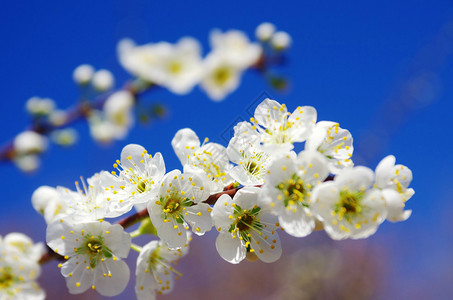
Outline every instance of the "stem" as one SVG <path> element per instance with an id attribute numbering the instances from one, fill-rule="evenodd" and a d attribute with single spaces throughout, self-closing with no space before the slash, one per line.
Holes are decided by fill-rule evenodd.
<path id="1" fill-rule="evenodd" d="M 140 253 L 142 251 L 142 247 L 139 246 L 135 244 L 131 244 L 130 248 L 135 251 L 139 252 Z"/>
<path id="2" fill-rule="evenodd" d="M 138 230 L 136 230 L 132 232 L 131 231 L 130 236 L 133 238 L 140 236 L 140 231 Z"/>

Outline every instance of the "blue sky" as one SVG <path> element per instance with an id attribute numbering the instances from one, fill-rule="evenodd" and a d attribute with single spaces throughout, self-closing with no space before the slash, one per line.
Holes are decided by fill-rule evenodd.
<path id="1" fill-rule="evenodd" d="M 393 153 L 399 162 L 413 169 L 415 196 L 407 203 L 413 214 L 409 221 L 398 224 L 384 223 L 369 243 L 384 248 L 389 256 L 398 258 L 387 275 L 393 282 L 376 296 L 380 298 L 396 292 L 402 298 L 418 295 L 409 288 L 418 284 L 419 296 L 429 291 L 420 285 L 431 281 L 439 285 L 434 294 L 439 300 L 452 292 L 442 274 L 451 274 L 453 222 L 449 215 L 453 188 L 449 181 L 453 163 L 450 125 L 453 94 L 453 60 L 451 56 L 453 41 L 453 4 L 449 1 L 382 1 L 365 3 L 348 1 L 227 1 L 223 2 L 189 1 L 79 1 L 71 3 L 60 1 L 29 1 L 10 1 L 0 12 L 0 85 L 2 93 L 0 116 L 0 143 L 12 138 L 27 126 L 29 119 L 24 109 L 24 102 L 32 96 L 51 97 L 61 109 L 70 106 L 78 98 L 78 90 L 71 78 L 73 69 L 83 63 L 112 70 L 119 85 L 130 77 L 117 62 L 116 45 L 122 37 L 132 37 L 138 44 L 165 40 L 173 43 L 186 34 L 198 38 L 208 52 L 208 32 L 213 28 L 242 30 L 252 36 L 257 25 L 264 21 L 273 22 L 280 29 L 289 32 L 293 38 L 288 65 L 277 70 L 291 79 L 290 89 L 283 93 L 272 90 L 261 77 L 254 73 L 246 74 L 239 89 L 220 104 L 212 102 L 198 89 L 186 96 L 177 96 L 164 91 L 147 94 L 145 101 L 166 103 L 170 112 L 167 118 L 149 126 L 137 125 L 126 140 L 103 148 L 90 139 L 86 124 L 75 125 L 80 134 L 80 141 L 74 148 L 64 149 L 54 146 L 44 155 L 42 168 L 35 175 L 25 175 L 9 164 L 0 164 L 0 179 L 2 190 L 0 218 L 0 235 L 18 229 L 38 239 L 44 239 L 45 224 L 30 206 L 30 194 L 41 185 L 72 187 L 78 176 L 88 177 L 102 169 L 110 169 L 124 145 L 131 142 L 141 144 L 153 152 L 162 152 L 168 169 L 181 168 L 169 144 L 174 134 L 179 128 L 190 127 L 202 137 L 208 136 L 213 141 L 225 144 L 221 134 L 229 128 L 237 117 L 247 118 L 247 108 L 265 92 L 292 109 L 299 105 L 312 105 L 318 110 L 318 119 L 336 121 L 353 133 L 355 147 L 362 158 L 373 152 L 366 165 L 374 169 L 380 158 Z M 370 138 L 377 136 L 375 145 Z"/>

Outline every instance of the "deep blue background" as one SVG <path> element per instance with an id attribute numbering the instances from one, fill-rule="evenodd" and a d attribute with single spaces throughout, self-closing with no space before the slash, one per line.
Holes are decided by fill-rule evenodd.
<path id="1" fill-rule="evenodd" d="M 32 96 L 51 97 L 63 109 L 76 102 L 78 91 L 71 78 L 73 69 L 81 63 L 89 63 L 98 68 L 108 68 L 115 74 L 118 86 L 130 76 L 119 66 L 116 55 L 116 44 L 122 37 L 131 37 L 140 44 L 165 40 L 173 43 L 186 34 L 199 39 L 208 52 L 208 33 L 212 28 L 245 30 L 251 37 L 257 25 L 264 21 L 274 22 L 279 29 L 289 32 L 293 38 L 289 65 L 279 70 L 291 79 L 290 89 L 285 94 L 274 91 L 257 74 L 247 73 L 239 89 L 222 103 L 213 103 L 197 89 L 187 96 L 176 96 L 164 91 L 148 94 L 146 101 L 165 101 L 170 111 L 168 118 L 148 126 L 137 125 L 125 141 L 101 148 L 88 135 L 87 124 L 79 123 L 80 142 L 74 148 L 64 149 L 54 146 L 44 155 L 42 168 L 35 175 L 25 175 L 10 164 L 0 164 L 1 207 L 0 214 L 0 235 L 16 230 L 32 235 L 37 240 L 44 238 L 45 224 L 30 206 L 31 193 L 41 185 L 73 187 L 73 182 L 80 176 L 88 177 L 102 169 L 111 169 L 111 165 L 118 157 L 123 146 L 130 142 L 142 144 L 151 152 L 162 151 L 168 170 L 180 167 L 169 143 L 179 128 L 190 127 L 203 137 L 225 144 L 222 135 L 238 117 L 248 118 L 247 108 L 265 91 L 292 110 L 298 105 L 312 105 L 318 110 L 318 119 L 338 121 L 342 127 L 349 129 L 355 138 L 354 144 L 369 167 L 374 168 L 379 159 L 394 153 L 398 162 L 410 167 L 414 174 L 413 187 L 417 193 L 406 205 L 414 211 L 409 221 L 398 224 L 385 223 L 370 241 L 381 248 L 393 259 L 386 275 L 389 283 L 375 297 L 415 298 L 429 296 L 440 299 L 452 292 L 451 281 L 453 270 L 452 238 L 453 234 L 451 169 L 453 164 L 451 127 L 453 90 L 452 38 L 453 4 L 449 1 L 377 1 L 368 3 L 329 0 L 316 3 L 312 1 L 227 1 L 223 2 L 167 1 L 78 1 L 71 3 L 64 1 L 10 1 L 0 9 L 0 109 L 1 142 L 9 140 L 26 127 L 29 120 L 24 108 L 25 101 Z"/>

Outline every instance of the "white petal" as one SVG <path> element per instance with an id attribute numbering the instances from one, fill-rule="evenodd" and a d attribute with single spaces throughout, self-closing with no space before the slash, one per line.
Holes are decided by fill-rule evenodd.
<path id="1" fill-rule="evenodd" d="M 313 217 L 307 215 L 307 209 L 299 208 L 296 212 L 286 209 L 282 210 L 279 215 L 279 222 L 282 228 L 289 234 L 296 237 L 304 237 L 310 234 L 313 230 L 315 226 L 315 222 Z"/>
<path id="2" fill-rule="evenodd" d="M 187 242 L 187 235 L 186 231 L 185 224 L 180 224 L 172 219 L 168 219 L 168 221 L 164 223 L 162 220 L 159 222 L 152 222 L 156 227 L 158 235 L 168 246 L 170 248 L 174 249 L 183 247 Z"/>
<path id="3" fill-rule="evenodd" d="M 254 116 L 258 123 L 260 125 L 266 128 L 272 127 L 281 122 L 283 118 L 282 116 L 286 115 L 287 111 L 286 107 L 282 107 L 282 105 L 276 101 L 271 99 L 267 98 L 256 107 L 255 111 Z"/>
<path id="4" fill-rule="evenodd" d="M 404 205 L 403 195 L 394 190 L 390 189 L 384 189 L 382 192 L 386 202 L 388 215 L 386 219 L 392 222 L 404 221 L 409 218 L 411 214 L 411 210 L 404 210 L 405 204 Z"/>
<path id="5" fill-rule="evenodd" d="M 228 195 L 224 194 L 217 200 L 213 208 L 212 213 L 212 218 L 215 225 L 218 230 L 228 231 L 233 221 L 228 216 L 233 215 L 234 211 L 233 205 L 233 199 Z"/>
<path id="6" fill-rule="evenodd" d="M 185 165 L 187 161 L 187 156 L 190 155 L 200 147 L 200 141 L 198 137 L 194 131 L 189 128 L 184 128 L 177 132 L 172 140 L 171 144 L 176 154 L 183 165 Z"/>
<path id="7" fill-rule="evenodd" d="M 359 166 L 351 169 L 344 169 L 340 174 L 336 176 L 334 181 L 340 186 L 346 187 L 350 190 L 355 191 L 359 191 L 363 189 L 366 189 L 371 186 L 374 178 L 374 174 L 372 170 L 366 167 Z"/>
<path id="8" fill-rule="evenodd" d="M 272 226 L 267 226 L 267 232 L 263 231 L 262 235 L 254 231 L 251 232 L 251 246 L 253 250 L 254 248 L 254 253 L 258 256 L 261 261 L 268 263 L 274 262 L 280 258 L 282 252 L 280 240 L 276 228 Z"/>
<path id="9" fill-rule="evenodd" d="M 114 225 L 106 227 L 103 235 L 105 243 L 113 253 L 116 256 L 123 258 L 127 257 L 130 250 L 131 240 L 131 235 L 124 231 L 122 226 L 118 224 L 114 224 Z M 107 235 L 107 231 L 109 232 Z"/>
<path id="10" fill-rule="evenodd" d="M 106 269 L 108 269 L 112 276 L 103 276 L 104 272 L 103 268 L 99 264 L 95 269 L 95 288 L 101 295 L 109 297 L 115 296 L 120 294 L 126 287 L 129 281 L 130 276 L 130 272 L 129 268 L 125 262 L 121 260 L 106 259 L 105 262 Z"/>
<path id="11" fill-rule="evenodd" d="M 187 215 L 184 216 L 184 220 L 191 225 L 193 232 L 198 235 L 202 235 L 208 231 L 212 229 L 213 223 L 210 212 L 212 211 L 209 204 L 203 203 L 199 203 L 199 204 L 186 208 Z"/>
<path id="12" fill-rule="evenodd" d="M 145 148 L 139 145 L 135 144 L 130 144 L 126 146 L 122 149 L 121 156 L 121 162 L 122 166 L 126 169 L 131 168 L 136 168 L 138 167 L 143 173 L 145 166 L 139 162 L 143 159 L 141 155 L 145 152 Z"/>
<path id="13" fill-rule="evenodd" d="M 261 206 L 258 200 L 258 195 L 260 192 L 260 188 L 256 187 L 245 187 L 236 192 L 236 193 L 233 199 L 235 204 L 239 206 L 243 209 L 247 209 L 247 210 L 251 209 L 256 205 Z"/>
<path id="14" fill-rule="evenodd" d="M 268 168 L 268 171 L 266 177 L 266 183 L 268 183 L 272 186 L 275 186 L 284 181 L 290 178 L 294 174 L 296 173 L 296 160 L 290 155 L 284 155 L 286 156 L 281 156 L 273 160 Z"/>
<path id="15" fill-rule="evenodd" d="M 246 248 L 242 244 L 240 240 L 237 236 L 233 239 L 231 233 L 226 233 L 220 232 L 216 240 L 216 248 L 220 256 L 225 260 L 233 264 L 237 264 L 245 258 L 246 254 Z"/>
<path id="16" fill-rule="evenodd" d="M 379 188 L 386 188 L 390 182 L 390 179 L 392 175 L 393 175 L 391 171 L 395 164 L 396 160 L 396 159 L 393 155 L 389 155 L 380 161 L 376 168 L 375 173 L 376 171 L 376 183 Z"/>
<path id="17" fill-rule="evenodd" d="M 317 151 L 304 150 L 298 154 L 297 165 L 299 169 L 298 173 L 305 183 L 315 184 L 324 181 L 327 177 L 329 175 L 329 171 L 326 158 Z"/>
<path id="18" fill-rule="evenodd" d="M 314 127 L 317 118 L 317 114 L 316 109 L 310 106 L 302 106 L 304 107 L 299 107 L 292 113 L 288 119 L 288 123 L 292 124 L 289 129 L 291 132 L 291 137 L 293 142 L 303 142 L 308 138 L 312 131 Z"/>

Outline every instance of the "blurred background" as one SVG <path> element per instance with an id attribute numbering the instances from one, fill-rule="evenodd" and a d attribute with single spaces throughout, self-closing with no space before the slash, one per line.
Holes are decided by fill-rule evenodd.
<path id="1" fill-rule="evenodd" d="M 256 26 L 267 20 L 293 36 L 288 62 L 278 71 L 290 80 L 287 91 L 277 92 L 263 78 L 252 72 L 246 73 L 238 90 L 218 104 L 197 89 L 186 96 L 178 96 L 162 89 L 147 94 L 143 101 L 165 103 L 168 110 L 165 118 L 143 125 L 137 124 L 125 140 L 101 147 L 90 138 L 86 123 L 80 122 L 75 127 L 80 133 L 79 143 L 68 149 L 53 146 L 43 157 L 42 168 L 28 176 L 9 163 L 0 164 L 0 236 L 12 231 L 24 232 L 36 241 L 45 240 L 45 221 L 32 208 L 30 201 L 33 191 L 41 185 L 73 187 L 79 176 L 88 177 L 103 169 L 109 170 L 125 144 L 139 143 L 153 153 L 162 152 L 168 170 L 182 168 L 170 144 L 176 130 L 189 126 L 200 136 L 225 145 L 225 134 L 239 120 L 248 119 L 256 104 L 268 95 L 288 106 L 291 111 L 299 105 L 312 105 L 318 110 L 318 120 L 335 120 L 353 134 L 355 150 L 353 160 L 374 169 L 379 160 L 389 154 L 395 154 L 398 163 L 408 166 L 414 173 L 413 187 L 416 193 L 406 206 L 414 212 L 408 221 L 396 224 L 385 222 L 374 236 L 360 241 L 332 241 L 321 231 L 300 240 L 281 233 L 283 252 L 282 259 L 272 264 L 245 261 L 239 265 L 231 265 L 220 258 L 215 249 L 216 231 L 194 240 L 189 254 L 177 267 L 184 275 L 177 281 L 175 291 L 158 299 L 175 299 L 183 297 L 190 299 L 451 299 L 453 295 L 453 234 L 451 169 L 453 165 L 451 124 L 453 104 L 453 3 L 447 0 L 350 2 L 328 0 L 324 1 L 229 1 L 218 2 L 174 1 L 39 1 L 24 0 L 5 3 L 0 11 L 0 82 L 1 94 L 0 125 L 0 144 L 12 139 L 30 123 L 24 104 L 31 96 L 50 97 L 62 108 L 70 107 L 78 99 L 78 89 L 71 79 L 74 68 L 83 63 L 112 70 L 118 87 L 130 77 L 119 65 L 116 54 L 116 44 L 121 38 L 131 37 L 139 44 L 162 41 L 176 42 L 180 37 L 188 35 L 198 38 L 207 50 L 210 29 L 241 29 L 252 38 Z M 97 293 L 90 291 L 80 296 L 69 295 L 55 262 L 45 265 L 39 281 L 51 299 L 101 299 Z M 134 280 L 116 300 L 134 297 Z M 137 254 L 131 250 L 129 260 L 132 272 Z"/>

